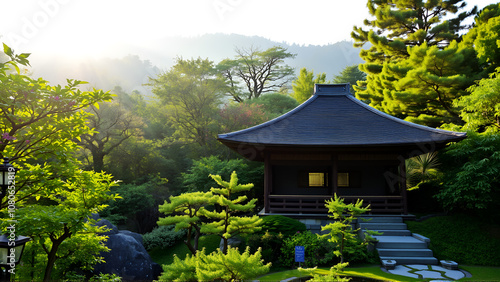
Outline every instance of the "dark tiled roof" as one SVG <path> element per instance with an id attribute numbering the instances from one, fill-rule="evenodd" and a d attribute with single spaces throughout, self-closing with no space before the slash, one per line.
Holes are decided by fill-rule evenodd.
<path id="1" fill-rule="evenodd" d="M 350 94 L 348 84 L 338 84 L 336 85 L 316 85 L 315 93 L 310 99 L 291 111 L 279 117 L 267 122 L 247 129 L 225 134 L 220 134 L 218 139 L 222 142 L 273 145 L 329 146 L 333 147 L 356 146 L 391 146 L 412 145 L 426 143 L 444 143 L 461 140 L 467 137 L 465 133 L 454 132 L 441 130 L 415 124 L 399 119 L 379 111 L 358 100 Z"/>

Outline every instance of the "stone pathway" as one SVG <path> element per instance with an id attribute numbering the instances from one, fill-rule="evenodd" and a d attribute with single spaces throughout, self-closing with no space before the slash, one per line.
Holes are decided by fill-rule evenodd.
<path id="1" fill-rule="evenodd" d="M 384 270 L 387 272 L 398 275 L 420 279 L 424 279 L 427 278 L 431 279 L 450 280 L 457 280 L 466 277 L 472 277 L 466 273 L 459 270 L 449 270 L 437 265 L 397 265 L 394 270 Z"/>

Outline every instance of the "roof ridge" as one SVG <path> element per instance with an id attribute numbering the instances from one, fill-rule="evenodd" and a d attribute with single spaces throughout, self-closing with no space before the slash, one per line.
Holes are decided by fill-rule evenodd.
<path id="1" fill-rule="evenodd" d="M 230 132 L 228 133 L 218 134 L 218 138 L 225 138 L 229 137 L 245 132 L 249 132 L 271 125 L 280 121 L 295 114 L 318 98 L 318 96 L 316 95 L 312 95 L 309 99 L 304 102 L 293 109 L 277 117 L 263 123 L 247 128 L 236 131 Z"/>

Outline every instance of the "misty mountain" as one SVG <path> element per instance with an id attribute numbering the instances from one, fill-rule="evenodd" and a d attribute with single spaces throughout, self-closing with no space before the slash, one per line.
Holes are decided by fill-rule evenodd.
<path id="1" fill-rule="evenodd" d="M 256 48 L 263 50 L 278 45 L 285 47 L 290 52 L 296 54 L 295 59 L 288 59 L 286 63 L 296 69 L 297 75 L 302 67 L 313 70 L 315 74 L 325 72 L 328 80 L 341 71 L 347 66 L 362 63 L 359 54 L 359 49 L 353 47 L 353 42 L 344 41 L 324 46 L 309 45 L 305 46 L 272 41 L 262 37 L 231 34 L 211 34 L 192 38 L 180 37 L 166 38 L 149 43 L 145 46 L 123 46 L 117 50 L 113 57 L 95 58 L 72 58 L 59 55 L 49 55 L 33 54 L 31 62 L 34 76 L 43 78 L 54 84 L 64 84 L 67 78 L 77 79 L 89 82 L 89 88 L 93 87 L 111 91 L 115 86 L 120 86 L 127 92 L 137 90 L 144 94 L 149 94 L 149 89 L 142 85 L 148 82 L 149 77 L 153 77 L 162 71 L 166 71 L 174 64 L 177 57 L 187 59 L 200 57 L 209 59 L 217 63 L 226 58 L 234 58 L 236 48 Z"/>

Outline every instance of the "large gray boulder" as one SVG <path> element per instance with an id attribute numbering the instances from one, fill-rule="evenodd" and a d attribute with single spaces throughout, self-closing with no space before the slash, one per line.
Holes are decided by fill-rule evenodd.
<path id="1" fill-rule="evenodd" d="M 142 244 L 142 235 L 126 230 L 119 230 L 107 220 L 102 219 L 97 222 L 98 227 L 105 225 L 111 230 L 105 233 L 108 237 L 106 245 L 111 251 L 100 254 L 104 257 L 106 263 L 95 265 L 94 270 L 95 274 L 103 273 L 104 274 L 115 274 L 121 277 L 123 281 L 151 281 L 157 278 L 161 271 L 161 267 L 152 261 L 146 250 Z"/>

